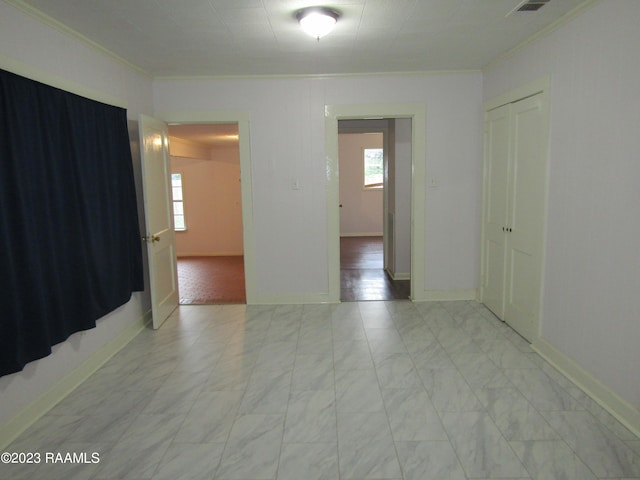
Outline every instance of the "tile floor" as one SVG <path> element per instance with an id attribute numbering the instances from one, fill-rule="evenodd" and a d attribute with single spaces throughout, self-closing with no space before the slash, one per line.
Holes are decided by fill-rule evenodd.
<path id="1" fill-rule="evenodd" d="M 276 479 L 280 480 L 377 479 L 401 480 L 512 479 L 559 480 L 640 479 L 640 440 L 536 355 L 520 337 L 476 302 L 418 303 L 395 301 L 312 305 L 251 306 L 239 305 L 182 306 L 158 332 L 144 331 L 96 373 L 5 450 L 17 452 L 62 452 L 99 454 L 99 463 L 76 464 L 0 465 L 0 478 L 9 480 L 102 479 Z"/>

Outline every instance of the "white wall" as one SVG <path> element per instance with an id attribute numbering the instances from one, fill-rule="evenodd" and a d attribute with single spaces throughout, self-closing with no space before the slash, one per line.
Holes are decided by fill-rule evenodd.
<path id="1" fill-rule="evenodd" d="M 340 210 L 340 236 L 358 236 L 383 235 L 383 189 L 365 189 L 363 185 L 364 173 L 363 153 L 365 148 L 383 148 L 383 133 L 342 133 L 338 135 L 339 157 L 339 168 Z"/>
<path id="2" fill-rule="evenodd" d="M 426 103 L 426 131 L 418 133 L 426 136 L 427 184 L 431 175 L 437 175 L 440 181 L 439 189 L 428 189 L 423 212 L 426 223 L 425 266 L 426 274 L 425 289 L 439 291 L 476 290 L 479 273 L 479 232 L 482 149 L 482 75 L 477 73 L 389 76 L 271 79 L 155 79 L 154 84 L 154 104 L 157 112 L 242 110 L 250 114 L 254 228 L 256 255 L 257 294 L 276 300 L 283 297 L 290 299 L 328 292 L 327 197 L 327 177 L 325 152 L 324 105 Z M 297 179 L 300 189 L 292 189 L 292 179 Z"/>
<path id="3" fill-rule="evenodd" d="M 640 407 L 640 259 L 639 253 L 640 221 L 638 210 L 640 203 L 640 103 L 639 99 L 640 57 L 640 3 L 636 0 L 608 0 L 599 3 L 550 35 L 534 43 L 516 55 L 488 69 L 485 75 L 484 98 L 488 100 L 540 77 L 549 75 L 551 80 L 551 114 L 548 216 L 541 337 L 639 411 Z"/>
<path id="4" fill-rule="evenodd" d="M 409 278 L 411 270 L 411 182 L 412 130 L 411 119 L 394 119 L 394 160 L 393 164 L 395 189 L 393 193 L 394 197 L 393 203 L 394 229 L 393 233 L 394 237 L 394 269 L 392 273 L 395 278 Z"/>
<path id="5" fill-rule="evenodd" d="M 0 68 L 16 72 L 46 83 L 55 82 L 60 86 L 67 85 L 80 91 L 92 92 L 99 96 L 114 98 L 127 105 L 129 118 L 135 120 L 140 112 L 150 113 L 152 109 L 151 82 L 148 78 L 132 70 L 110 57 L 104 55 L 56 29 L 51 28 L 2 1 L 0 5 Z M 69 340 L 54 347 L 54 353 L 43 359 L 29 363 L 22 372 L 0 378 L 0 434 L 0 444 L 9 433 L 4 424 L 46 391 L 79 366 L 95 352 L 140 320 L 150 307 L 149 295 L 143 293 L 134 293 L 131 300 L 125 305 L 98 321 L 97 327 L 82 334 L 74 334 Z M 134 165 L 138 190 L 140 186 L 140 168 L 139 155 L 134 155 Z M 134 153 L 138 151 L 137 138 L 132 138 Z M 136 123 L 132 122 L 131 126 L 135 131 Z"/>

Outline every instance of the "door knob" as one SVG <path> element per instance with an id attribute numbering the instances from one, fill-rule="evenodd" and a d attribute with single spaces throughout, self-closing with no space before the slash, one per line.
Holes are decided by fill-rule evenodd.
<path id="1" fill-rule="evenodd" d="M 141 241 L 154 243 L 155 242 L 160 241 L 160 237 L 161 236 L 152 234 L 151 236 L 143 236 L 140 238 L 143 240 Z"/>

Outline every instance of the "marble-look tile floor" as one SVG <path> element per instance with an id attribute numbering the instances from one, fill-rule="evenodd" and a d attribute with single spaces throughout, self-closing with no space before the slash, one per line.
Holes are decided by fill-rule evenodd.
<path id="1" fill-rule="evenodd" d="M 144 331 L 5 450 L 12 452 L 63 452 L 97 454 L 100 462 L 76 464 L 0 465 L 0 478 L 8 480 L 103 479 L 330 480 L 400 479 L 407 480 L 522 479 L 545 480 L 640 479 L 640 440 L 545 362 L 520 337 L 477 302 L 417 303 L 397 301 L 310 305 L 253 306 L 239 305 L 181 306 L 159 331 Z"/>

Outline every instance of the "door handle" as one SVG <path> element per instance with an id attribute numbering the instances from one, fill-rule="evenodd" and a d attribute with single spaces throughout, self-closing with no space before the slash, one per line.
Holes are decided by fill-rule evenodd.
<path id="1" fill-rule="evenodd" d="M 140 238 L 143 240 L 141 241 L 154 243 L 155 242 L 160 241 L 160 237 L 161 236 L 152 234 L 151 236 L 143 236 Z"/>

